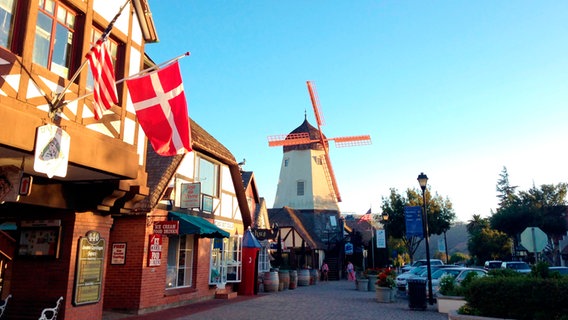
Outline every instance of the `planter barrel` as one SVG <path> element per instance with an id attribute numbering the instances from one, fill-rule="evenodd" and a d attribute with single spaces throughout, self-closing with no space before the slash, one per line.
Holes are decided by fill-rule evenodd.
<path id="1" fill-rule="evenodd" d="M 264 275 L 264 291 L 267 292 L 277 292 L 279 288 L 279 279 L 278 272 L 265 272 Z"/>
<path id="2" fill-rule="evenodd" d="M 367 279 L 357 279 L 357 290 L 362 291 L 368 291 L 368 284 L 369 280 Z"/>
<path id="3" fill-rule="evenodd" d="M 309 270 L 307 269 L 300 269 L 298 273 L 298 286 L 309 286 L 310 282 L 310 277 Z"/>
<path id="4" fill-rule="evenodd" d="M 378 277 L 378 275 L 368 275 L 369 282 L 369 286 L 368 287 L 369 291 L 373 291 L 374 293 L 376 284 Z"/>
<path id="5" fill-rule="evenodd" d="M 298 274 L 296 270 L 290 270 L 289 273 L 289 289 L 296 289 L 298 282 Z"/>

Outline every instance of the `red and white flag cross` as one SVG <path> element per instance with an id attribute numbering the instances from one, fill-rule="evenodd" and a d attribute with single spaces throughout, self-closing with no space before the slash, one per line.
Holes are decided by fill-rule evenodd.
<path id="1" fill-rule="evenodd" d="M 177 61 L 168 66 L 140 77 L 128 80 L 126 82 L 140 124 L 156 153 L 162 156 L 173 156 L 177 154 L 183 154 L 192 150 L 187 105 L 179 65 Z"/>

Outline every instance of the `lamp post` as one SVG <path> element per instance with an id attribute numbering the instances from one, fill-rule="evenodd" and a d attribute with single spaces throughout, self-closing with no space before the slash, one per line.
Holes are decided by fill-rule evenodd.
<path id="1" fill-rule="evenodd" d="M 388 213 L 383 212 L 381 216 L 382 221 L 383 225 L 385 239 L 385 243 L 386 257 L 387 267 L 390 267 L 390 260 L 388 248 L 388 236 L 386 233 L 385 223 L 388 221 L 389 217 Z"/>
<path id="2" fill-rule="evenodd" d="M 425 241 L 426 250 L 427 270 L 428 287 L 429 301 L 430 306 L 434 304 L 432 285 L 431 269 L 430 260 L 429 235 L 428 237 L 428 225 L 426 201 L 425 192 L 427 184 L 428 178 L 424 173 L 421 173 L 417 179 L 422 190 L 423 202 L 423 217 L 422 221 Z"/>

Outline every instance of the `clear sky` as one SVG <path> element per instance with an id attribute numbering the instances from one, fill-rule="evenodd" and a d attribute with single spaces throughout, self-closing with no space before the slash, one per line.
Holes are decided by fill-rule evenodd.
<path id="1" fill-rule="evenodd" d="M 531 187 L 568 181 L 568 1 L 444 1 L 226 0 L 149 0 L 160 42 L 147 45 L 146 51 L 157 64 L 189 51 L 192 55 L 180 61 L 190 116 L 232 152 L 238 162 L 246 158 L 245 170 L 254 172 L 260 194 L 272 208 L 282 159 L 282 147 L 268 147 L 267 136 L 288 133 L 301 124 L 306 111 L 309 123 L 316 125 L 306 85 L 307 79 L 315 83 L 326 124 L 322 131 L 329 137 L 371 134 L 372 145 L 337 149 L 331 142 L 330 155 L 343 201 L 339 204 L 343 212 L 363 214 L 371 207 L 373 213 L 380 213 L 381 198 L 388 196 L 390 187 L 402 192 L 408 188 L 419 188 L 416 178 L 422 172 L 428 175 L 430 190 L 450 199 L 459 221 L 468 221 L 474 213 L 487 217 L 497 204 L 496 184 L 503 167 L 507 167 L 511 183 L 526 191 Z"/>

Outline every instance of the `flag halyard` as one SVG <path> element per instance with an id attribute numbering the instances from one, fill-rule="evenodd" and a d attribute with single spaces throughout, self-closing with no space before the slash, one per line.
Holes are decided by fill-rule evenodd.
<path id="1" fill-rule="evenodd" d="M 173 156 L 177 154 L 183 154 L 192 150 L 186 98 L 178 62 L 177 61 L 165 67 L 137 78 L 125 80 L 140 124 L 156 153 L 162 156 Z"/>
<path id="2" fill-rule="evenodd" d="M 112 59 L 108 50 L 107 40 L 99 39 L 86 56 L 89 61 L 94 82 L 93 95 L 94 99 L 93 106 L 96 121 L 103 117 L 104 110 L 110 109 L 113 105 L 118 103 L 117 92 L 115 82 L 115 77 Z"/>

